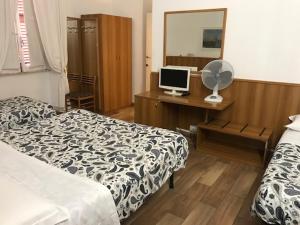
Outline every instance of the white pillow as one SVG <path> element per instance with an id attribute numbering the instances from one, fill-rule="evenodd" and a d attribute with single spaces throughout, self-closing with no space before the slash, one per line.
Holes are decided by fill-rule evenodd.
<path id="1" fill-rule="evenodd" d="M 1 201 L 0 206 L 0 224 L 13 225 L 51 225 L 60 223 L 68 221 L 69 216 L 66 210 L 55 205 L 43 198 L 38 196 L 32 192 L 23 185 L 17 182 L 11 177 L 6 176 L 2 176 L 0 179 L 0 197 Z"/>
<path id="2" fill-rule="evenodd" d="M 300 119 L 300 114 L 296 115 L 289 116 L 289 120 L 291 121 L 295 121 L 295 119 Z"/>
<path id="3" fill-rule="evenodd" d="M 292 115 L 294 116 L 290 116 L 289 119 L 293 122 L 285 126 L 288 128 L 293 130 L 298 131 L 300 132 L 300 115 Z"/>

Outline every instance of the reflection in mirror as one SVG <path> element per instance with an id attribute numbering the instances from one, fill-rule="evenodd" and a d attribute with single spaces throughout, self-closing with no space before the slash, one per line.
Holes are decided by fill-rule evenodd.
<path id="1" fill-rule="evenodd" d="M 214 9 L 210 10 L 189 11 L 177 12 L 165 12 L 165 28 L 164 65 L 181 66 L 187 66 L 192 67 L 192 71 L 199 71 L 203 69 L 206 64 L 213 60 L 223 58 L 223 52 L 226 18 L 226 9 Z"/>

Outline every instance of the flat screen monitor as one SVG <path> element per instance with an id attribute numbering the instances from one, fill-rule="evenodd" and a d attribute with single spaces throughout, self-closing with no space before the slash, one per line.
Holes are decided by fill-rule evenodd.
<path id="1" fill-rule="evenodd" d="M 178 91 L 189 91 L 190 71 L 190 69 L 186 68 L 181 68 L 175 67 L 177 68 L 168 67 L 164 67 L 160 69 L 159 83 L 159 87 L 165 89 L 172 90 L 172 92 L 165 92 L 165 93 L 173 95 L 182 95 L 182 93 L 175 92 Z"/>

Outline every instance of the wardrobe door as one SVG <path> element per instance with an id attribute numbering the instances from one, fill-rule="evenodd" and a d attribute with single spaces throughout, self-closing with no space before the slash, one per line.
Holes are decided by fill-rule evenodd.
<path id="1" fill-rule="evenodd" d="M 118 46 L 117 45 L 117 39 L 118 31 L 117 26 L 118 22 L 118 18 L 114 16 L 105 15 L 101 15 L 101 34 L 102 42 L 101 40 L 102 52 L 102 61 L 101 76 L 103 76 L 103 105 L 104 103 L 103 111 L 106 113 L 113 111 L 118 103 L 118 97 L 119 99 L 118 93 L 119 83 L 117 75 L 118 70 L 117 59 Z"/>
<path id="2" fill-rule="evenodd" d="M 121 19 L 120 30 L 120 34 L 119 39 L 120 45 L 119 56 L 120 54 L 119 61 L 119 65 L 120 69 L 119 78 L 121 82 L 120 95 L 121 96 L 120 101 L 120 107 L 126 107 L 131 105 L 132 103 L 132 23 L 131 18 L 123 18 Z"/>
<path id="3" fill-rule="evenodd" d="M 131 105 L 132 101 L 131 100 L 132 96 L 131 85 L 131 25 L 131 19 L 115 16 L 101 15 L 101 35 L 102 63 L 101 73 L 103 77 L 103 86 L 104 112 L 109 113 L 124 107 Z"/>
<path id="4" fill-rule="evenodd" d="M 121 57 L 123 53 L 122 39 L 123 31 L 122 23 L 123 19 L 122 17 L 115 17 L 114 20 L 114 25 L 116 30 L 116 34 L 115 45 L 117 50 L 116 52 L 115 65 L 116 65 L 114 69 L 115 69 L 114 77 L 115 83 L 115 95 L 114 97 L 115 101 L 112 107 L 114 110 L 122 108 L 122 99 L 124 98 L 123 94 L 124 86 L 126 86 L 126 83 L 124 83 L 123 74 L 122 60 Z"/>
<path id="5" fill-rule="evenodd" d="M 102 107 L 101 102 L 101 92 L 99 72 L 99 60 L 98 37 L 98 22 L 97 17 L 93 18 L 88 18 L 84 16 L 81 19 L 82 44 L 82 72 L 84 75 L 95 76 L 97 77 L 96 94 L 96 112 L 100 112 Z"/>

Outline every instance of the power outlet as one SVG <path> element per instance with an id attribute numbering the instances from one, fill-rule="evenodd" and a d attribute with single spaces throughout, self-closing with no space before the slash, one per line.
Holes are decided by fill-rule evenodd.
<path id="1" fill-rule="evenodd" d="M 196 125 L 190 125 L 190 128 L 189 129 L 192 134 L 196 134 L 198 129 Z"/>

